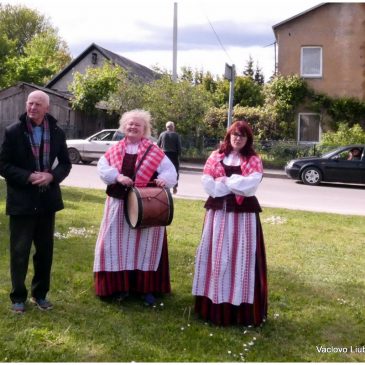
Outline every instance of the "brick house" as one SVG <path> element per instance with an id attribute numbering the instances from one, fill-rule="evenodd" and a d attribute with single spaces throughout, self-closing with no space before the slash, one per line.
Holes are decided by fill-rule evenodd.
<path id="1" fill-rule="evenodd" d="M 276 71 L 283 76 L 297 74 L 304 78 L 310 87 L 317 92 L 336 98 L 353 97 L 365 102 L 365 3 L 323 3 L 281 22 L 273 26 L 277 47 Z M 319 142 L 321 135 L 322 127 L 325 127 L 325 122 L 321 115 L 312 112 L 303 106 L 298 115 L 297 140 L 301 142 Z"/>

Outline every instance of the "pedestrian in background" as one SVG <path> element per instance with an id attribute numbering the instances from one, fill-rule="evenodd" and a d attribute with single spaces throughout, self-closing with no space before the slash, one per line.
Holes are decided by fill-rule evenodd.
<path id="1" fill-rule="evenodd" d="M 180 164 L 179 160 L 181 155 L 181 139 L 179 135 L 175 130 L 175 124 L 171 121 L 166 122 L 166 131 L 162 132 L 158 138 L 157 145 L 163 150 L 166 155 L 172 162 L 175 167 L 177 174 L 177 181 L 179 178 L 179 168 Z M 173 193 L 176 194 L 177 190 L 178 182 L 173 188 Z"/>
<path id="2" fill-rule="evenodd" d="M 195 311 L 202 319 L 210 321 L 217 325 L 224 325 L 237 324 L 246 326 L 250 325 L 259 326 L 265 319 L 267 315 L 267 279 L 264 240 L 259 215 L 261 208 L 255 196 L 255 192 L 261 181 L 263 174 L 262 161 L 253 149 L 253 135 L 251 129 L 246 121 L 236 121 L 228 130 L 220 148 L 211 154 L 204 167 L 202 181 L 205 190 L 209 197 L 205 204 L 206 212 L 201 241 L 196 253 L 195 272 L 192 291 L 195 296 Z"/>
<path id="3" fill-rule="evenodd" d="M 43 92 L 38 90 L 29 94 L 26 103 L 26 113 L 21 116 L 19 121 L 7 127 L 0 155 L 0 174 L 6 179 L 7 189 L 7 197 L 6 212 L 9 216 L 10 234 L 10 268 L 12 287 L 10 295 L 12 303 L 12 310 L 17 313 L 25 312 L 28 293 L 25 284 L 31 246 L 34 241 L 35 253 L 33 257 L 34 275 L 31 284 L 31 302 L 42 310 L 51 310 L 53 306 L 46 296 L 50 288 L 50 280 L 53 255 L 55 216 L 55 212 L 64 208 L 59 184 L 68 176 L 72 166 L 68 154 L 64 132 L 57 125 L 57 120 L 48 113 L 49 107 L 49 96 Z"/>

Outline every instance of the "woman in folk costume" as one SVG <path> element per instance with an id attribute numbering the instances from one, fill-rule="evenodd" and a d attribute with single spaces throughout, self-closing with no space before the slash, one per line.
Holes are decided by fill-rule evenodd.
<path id="1" fill-rule="evenodd" d="M 263 171 L 261 160 L 253 149 L 253 135 L 251 129 L 246 121 L 236 121 L 228 130 L 223 142 L 218 150 L 212 152 L 204 167 L 202 179 L 203 186 L 209 197 L 205 204 L 206 212 L 201 241 L 196 253 L 195 272 L 192 291 L 195 296 L 195 312 L 202 318 L 218 325 L 228 325 L 233 324 L 258 326 L 264 321 L 267 315 L 267 285 L 266 262 L 263 235 L 259 215 L 261 208 L 254 194 L 262 179 Z"/>
<path id="2" fill-rule="evenodd" d="M 141 294 L 145 304 L 152 306 L 155 302 L 155 294 L 170 293 L 169 263 L 166 231 L 165 227 L 138 228 L 134 229 L 130 228 L 125 218 L 124 207 L 128 187 L 134 185 L 138 187 L 146 186 L 152 180 L 157 186 L 171 188 L 176 184 L 177 175 L 173 165 L 160 148 L 149 140 L 151 116 L 149 112 L 136 109 L 123 114 L 120 123 L 120 130 L 125 133 L 125 137 L 105 153 L 98 162 L 97 169 L 101 178 L 108 186 L 104 214 L 95 248 L 94 277 L 96 295 L 102 298 L 113 298 L 121 300 L 127 297 L 129 293 Z"/>

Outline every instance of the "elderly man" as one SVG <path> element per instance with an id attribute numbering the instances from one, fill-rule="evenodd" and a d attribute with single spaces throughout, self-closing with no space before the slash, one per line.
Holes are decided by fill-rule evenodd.
<path id="1" fill-rule="evenodd" d="M 177 173 L 177 178 L 179 178 L 179 160 L 181 153 L 181 140 L 179 135 L 175 131 L 175 124 L 171 121 L 166 122 L 166 131 L 161 133 L 158 139 L 157 144 L 164 152 L 174 165 Z M 177 183 L 173 188 L 173 193 L 176 194 L 177 190 Z"/>
<path id="2" fill-rule="evenodd" d="M 52 309 L 52 304 L 46 298 L 50 285 L 50 280 L 53 252 L 53 240 L 55 220 L 55 212 L 64 208 L 59 184 L 69 174 L 71 167 L 66 144 L 65 134 L 57 125 L 56 119 L 48 114 L 49 104 L 49 96 L 41 91 L 34 91 L 28 95 L 26 103 L 26 113 L 20 116 L 19 121 L 7 127 L 0 154 L 0 174 L 6 179 L 7 189 L 7 199 L 6 212 L 9 216 L 10 238 L 10 265 L 12 288 L 10 295 L 12 303 L 12 310 L 17 313 L 23 313 L 26 308 L 25 304 L 28 294 L 25 283 L 32 241 L 35 247 L 35 253 L 33 257 L 34 273 L 31 285 L 31 302 L 42 310 Z"/>

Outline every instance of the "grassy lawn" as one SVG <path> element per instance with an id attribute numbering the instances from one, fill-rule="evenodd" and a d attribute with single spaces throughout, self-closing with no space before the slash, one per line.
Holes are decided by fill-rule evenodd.
<path id="1" fill-rule="evenodd" d="M 63 188 L 66 209 L 57 215 L 55 250 L 52 283 L 49 297 L 55 305 L 54 311 L 44 313 L 29 305 L 24 315 L 15 315 L 10 310 L 9 290 L 10 286 L 8 236 L 8 219 L 3 213 L 0 217 L 0 362 L 248 362 L 348 362 L 365 361 L 365 217 L 303 212 L 280 209 L 265 209 L 261 216 L 264 230 L 267 254 L 269 285 L 269 317 L 262 328 L 216 327 L 195 318 L 191 293 L 195 250 L 199 242 L 204 212 L 203 201 L 175 200 L 175 218 L 168 230 L 172 294 L 159 299 L 155 308 L 144 308 L 139 298 L 130 298 L 121 306 L 116 303 L 103 302 L 94 296 L 92 271 L 94 247 L 103 209 L 105 197 L 103 191 Z M 0 181 L 0 210 L 4 212 L 4 182 Z M 32 264 L 27 277 L 28 285 L 32 272 Z"/>

